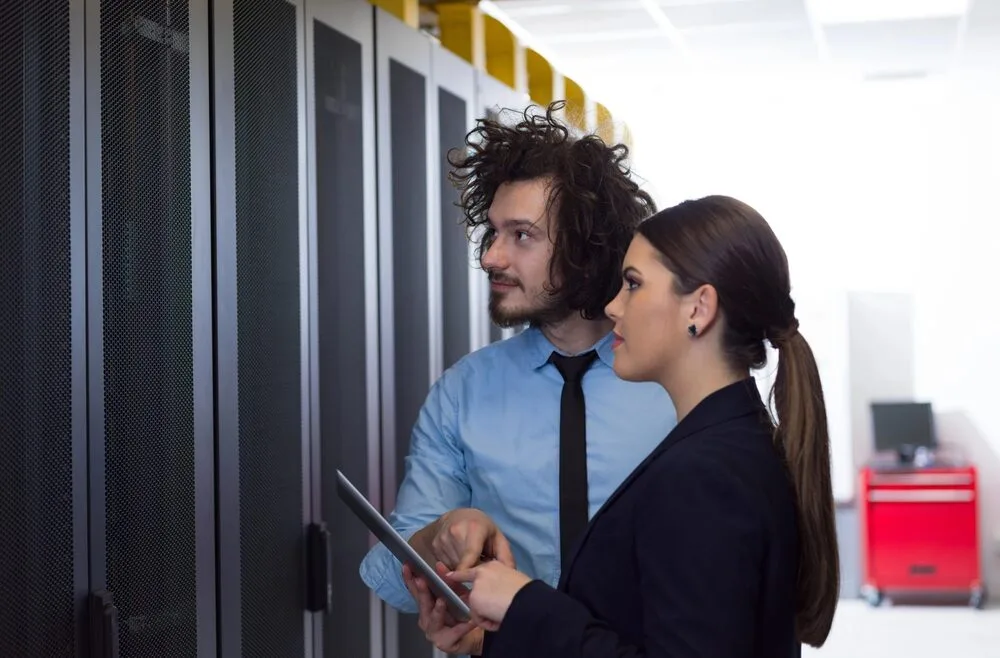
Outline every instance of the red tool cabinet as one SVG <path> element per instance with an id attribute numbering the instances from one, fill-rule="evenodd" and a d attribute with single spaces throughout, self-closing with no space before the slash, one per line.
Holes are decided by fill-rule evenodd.
<path id="1" fill-rule="evenodd" d="M 863 571 L 863 596 L 873 605 L 879 605 L 884 595 L 965 595 L 973 607 L 982 607 L 986 595 L 981 580 L 976 470 L 971 466 L 902 469 L 898 468 L 866 468 L 861 471 L 860 503 Z"/>

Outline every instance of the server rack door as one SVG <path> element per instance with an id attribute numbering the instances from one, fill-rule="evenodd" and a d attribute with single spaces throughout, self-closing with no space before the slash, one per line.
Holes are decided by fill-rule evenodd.
<path id="1" fill-rule="evenodd" d="M 119 642 L 121 657 L 168 655 L 180 658 L 215 655 L 214 561 L 211 379 L 210 194 L 206 173 L 208 160 L 207 3 L 203 0 L 169 4 L 151 0 L 87 2 L 87 137 L 89 364 L 91 587 L 95 593 L 109 591 L 117 610 L 117 630 L 107 609 L 113 601 L 96 597 L 91 641 Z"/>
<path id="2" fill-rule="evenodd" d="M 305 524 L 311 519 L 309 504 L 307 286 L 306 197 L 305 156 L 304 15 L 302 5 L 282 0 L 218 0 L 213 3 L 216 239 L 217 420 L 219 488 L 220 651 L 223 658 L 295 658 L 312 655 L 312 616 L 305 612 Z"/>
<path id="3" fill-rule="evenodd" d="M 378 179 L 382 424 L 382 509 L 387 513 L 394 508 L 396 490 L 403 474 L 403 462 L 409 446 L 410 431 L 440 364 L 439 347 L 432 339 L 440 331 L 431 318 L 440 317 L 440 309 L 432 305 L 438 297 L 430 288 L 439 286 L 439 278 L 433 278 L 431 235 L 435 233 L 440 219 L 432 215 L 432 197 L 436 194 L 430 146 L 436 140 L 437 120 L 432 114 L 432 94 L 430 82 L 431 48 L 430 39 L 381 10 L 375 8 L 376 99 L 378 146 Z M 394 610 L 385 608 L 385 658 L 428 658 L 433 652 L 412 615 L 398 616 Z"/>
<path id="4" fill-rule="evenodd" d="M 313 517 L 324 521 L 329 538 L 325 564 L 311 561 L 310 585 L 323 601 L 312 609 L 328 608 L 315 625 L 316 655 L 328 658 L 382 658 L 381 604 L 358 577 L 358 567 L 371 544 L 369 532 L 337 498 L 334 472 L 339 468 L 377 504 L 380 497 L 379 418 L 377 217 L 376 212 L 373 12 L 366 0 L 312 0 L 306 4 L 310 273 L 310 340 Z M 328 600 L 321 589 L 328 585 L 331 595 Z"/>
<path id="5" fill-rule="evenodd" d="M 440 229 L 441 261 L 443 369 L 447 369 L 470 351 L 483 345 L 480 326 L 485 302 L 481 294 L 485 275 L 477 263 L 464 224 L 459 192 L 449 179 L 452 167 L 449 163 L 450 151 L 464 153 L 466 133 L 474 126 L 475 88 L 475 71 L 471 65 L 444 48 L 434 48 L 432 63 L 437 105 L 438 141 L 433 145 L 436 163 L 431 173 L 438 179 L 438 194 L 435 200 Z"/>
<path id="6" fill-rule="evenodd" d="M 477 115 L 483 117 L 489 117 L 507 122 L 517 122 L 525 108 L 531 103 L 527 95 L 514 90 L 482 71 L 476 69 L 476 107 Z M 487 342 L 495 342 L 515 335 L 520 330 L 516 328 L 502 328 L 493 323 L 488 316 L 488 310 L 485 305 L 482 310 L 487 327 Z M 482 285 L 488 301 L 488 282 L 483 281 Z"/>
<path id="7" fill-rule="evenodd" d="M 449 179 L 452 167 L 449 163 L 450 151 L 464 152 L 466 134 L 474 126 L 475 69 L 459 57 L 439 46 L 432 49 L 432 77 L 435 107 L 433 113 L 437 119 L 437 140 L 429 145 L 435 162 L 428 172 L 436 183 L 436 193 L 432 200 L 438 228 L 440 249 L 441 330 L 442 358 L 441 371 L 447 369 L 472 350 L 485 344 L 479 338 L 481 310 L 486 302 L 476 293 L 485 275 L 473 260 L 472 244 L 467 237 L 459 192 Z M 435 649 L 434 655 L 439 657 L 447 655 Z"/>
<path id="8" fill-rule="evenodd" d="M 0 590 L 6 594 L 0 605 L 0 655 L 28 658 L 72 658 L 86 655 L 83 610 L 88 585 L 86 521 L 85 250 L 83 143 L 83 2 L 47 0 L 33 3 L 9 2 L 0 7 L 0 184 L 0 504 Z"/>

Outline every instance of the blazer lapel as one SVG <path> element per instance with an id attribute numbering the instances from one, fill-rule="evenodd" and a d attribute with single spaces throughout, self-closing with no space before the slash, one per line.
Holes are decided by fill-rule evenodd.
<path id="1" fill-rule="evenodd" d="M 567 581 L 580 550 L 584 544 L 596 522 L 614 503 L 658 457 L 685 438 L 690 435 L 690 432 L 678 433 L 674 431 L 659 444 L 652 451 L 632 472 L 619 486 L 598 510 L 588 524 L 583 536 L 578 539 L 571 554 L 571 557 L 563 571 L 560 578 L 559 589 L 563 587 Z"/>
<path id="2" fill-rule="evenodd" d="M 692 410 L 668 435 L 630 474 L 601 506 L 590 521 L 582 537 L 577 540 L 568 562 L 562 570 L 558 587 L 564 589 L 581 548 L 585 543 L 592 529 L 603 513 L 621 497 L 653 462 L 684 439 L 708 427 L 748 414 L 766 412 L 753 377 L 730 385 L 710 395 Z"/>

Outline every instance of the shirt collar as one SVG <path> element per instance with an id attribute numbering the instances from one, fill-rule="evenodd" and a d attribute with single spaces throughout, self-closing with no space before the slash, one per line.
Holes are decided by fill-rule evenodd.
<path id="1" fill-rule="evenodd" d="M 553 351 L 569 355 L 565 352 L 556 348 L 545 336 L 539 328 L 534 326 L 529 326 L 518 336 L 527 342 L 527 356 L 530 366 L 535 369 L 542 367 L 547 363 Z M 610 332 L 581 353 L 593 349 L 597 351 L 599 360 L 612 369 L 614 356 L 612 349 L 613 332 Z"/>

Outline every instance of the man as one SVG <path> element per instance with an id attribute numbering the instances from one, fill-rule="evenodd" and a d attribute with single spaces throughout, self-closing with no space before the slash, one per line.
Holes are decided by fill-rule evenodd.
<path id="1" fill-rule="evenodd" d="M 555 117 L 563 104 L 553 103 L 543 116 L 527 113 L 515 127 L 483 119 L 467 139 L 468 151 L 453 161 L 469 234 L 479 239 L 478 256 L 490 279 L 490 315 L 499 326 L 531 325 L 521 334 L 471 353 L 447 370 L 431 389 L 413 429 L 405 476 L 389 521 L 431 565 L 442 562 L 445 568 L 465 568 L 488 556 L 516 565 L 526 573 L 555 585 L 574 541 L 581 535 L 589 519 L 631 471 L 677 423 L 672 403 L 659 385 L 623 382 L 612 372 L 611 325 L 603 309 L 622 287 L 621 263 L 638 223 L 655 211 L 653 200 L 628 175 L 625 146 L 610 147 L 594 135 L 576 139 Z M 433 642 L 442 620 L 430 621 L 426 583 L 403 577 L 400 563 L 379 543 L 361 564 L 361 577 L 386 603 L 403 612 L 418 612 L 417 600 L 422 600 L 421 626 Z M 475 630 L 441 648 L 454 653 L 474 652 L 482 633 Z"/>

